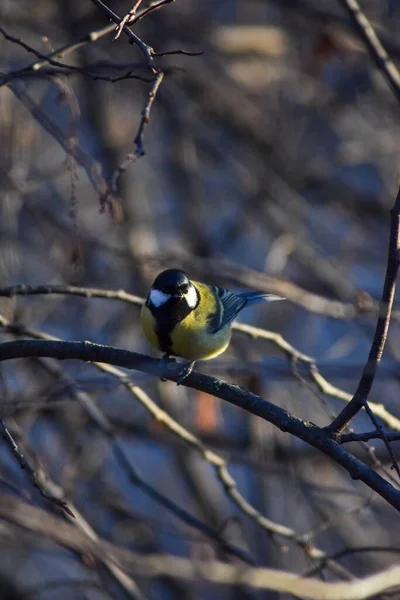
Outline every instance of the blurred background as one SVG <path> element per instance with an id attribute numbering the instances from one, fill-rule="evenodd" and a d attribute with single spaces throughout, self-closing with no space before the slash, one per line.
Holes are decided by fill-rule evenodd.
<path id="1" fill-rule="evenodd" d="M 150 78 L 142 53 L 123 35 L 113 43 L 113 32 L 80 46 L 59 61 L 80 68 L 83 73 L 20 72 L 38 59 L 17 42 L 21 40 L 44 55 L 110 25 L 101 10 L 89 1 L 19 0 L 0 4 L 0 71 L 0 286 L 61 284 L 126 291 L 144 297 L 156 273 L 167 267 L 183 267 L 191 277 L 235 289 L 253 288 L 285 295 L 288 301 L 250 309 L 240 314 L 244 322 L 279 333 L 296 349 L 315 359 L 322 375 L 337 388 L 351 394 L 355 390 L 371 344 L 386 265 L 390 209 L 395 199 L 400 137 L 399 104 L 353 30 L 344 9 L 335 0 L 177 0 L 137 22 L 133 30 L 158 53 L 185 50 L 202 55 L 165 55 L 155 58 L 165 74 L 144 133 L 145 156 L 130 165 L 118 180 L 118 193 L 103 203 L 106 185 L 133 146 L 151 83 L 127 77 L 112 81 L 130 72 Z M 395 562 L 398 543 L 397 512 L 319 452 L 269 424 L 209 396 L 135 372 L 128 373 L 136 393 L 116 376 L 84 363 L 32 359 L 1 364 L 1 414 L 5 424 L 47 486 L 64 496 L 80 517 L 99 537 L 140 553 L 169 553 L 190 558 L 216 558 L 241 564 L 240 551 L 258 565 L 305 573 L 316 568 L 316 576 L 330 581 L 365 575 Z M 1 531 L 1 572 L 31 598 L 205 598 L 287 598 L 285 594 L 257 593 L 242 588 L 137 577 L 138 592 L 111 570 L 86 556 L 64 549 L 43 537 L 25 534 L 10 535 Z M 86 340 L 153 354 L 140 331 L 137 306 L 115 300 L 58 295 L 0 298 L 1 341 L 42 333 L 68 340 Z M 345 406 L 339 392 L 329 396 L 318 390 L 305 363 L 292 360 L 273 343 L 236 332 L 229 350 L 214 362 L 197 364 L 197 369 L 242 385 L 301 418 L 324 426 Z M 242 511 L 225 490 L 214 467 L 145 409 L 141 391 L 225 459 L 242 495 L 260 515 L 287 528 L 282 536 Z M 384 360 L 370 398 L 399 418 L 399 315 L 395 312 Z M 63 513 L 36 491 L 5 443 L 0 448 L 0 491 L 38 506 L 50 513 Z M 400 4 L 390 0 L 363 0 L 362 6 L 395 63 L 400 55 Z M 351 451 L 386 477 L 390 460 L 382 443 L 353 444 Z M 344 551 L 333 565 L 323 566 L 309 548 L 315 547 L 328 557 Z M 114 436 L 102 430 L 92 413 L 95 405 L 110 422 Z M 209 536 L 176 509 L 183 508 L 215 533 Z M 108 5 L 121 17 L 133 7 L 130 2 L 114 1 Z M 363 414 L 351 424 L 357 432 L 374 429 Z M 296 543 L 295 534 L 307 534 L 308 545 Z"/>

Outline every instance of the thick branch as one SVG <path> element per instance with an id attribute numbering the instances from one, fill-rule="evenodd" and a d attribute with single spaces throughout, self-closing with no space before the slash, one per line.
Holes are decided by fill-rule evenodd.
<path id="1" fill-rule="evenodd" d="M 360 479 L 398 510 L 400 510 L 400 493 L 387 481 L 359 460 L 351 455 L 332 438 L 328 431 L 319 428 L 313 424 L 299 419 L 283 409 L 240 387 L 193 371 L 183 383 L 187 386 L 213 395 L 266 420 L 285 432 L 291 433 L 324 453 L 347 470 L 353 479 Z M 116 348 L 84 342 L 63 342 L 28 340 L 22 340 L 0 344 L 0 361 L 18 358 L 39 357 L 48 357 L 60 359 L 76 359 L 88 362 L 102 362 L 140 371 L 177 382 L 181 372 L 181 364 L 164 364 L 163 362 L 144 355 Z"/>

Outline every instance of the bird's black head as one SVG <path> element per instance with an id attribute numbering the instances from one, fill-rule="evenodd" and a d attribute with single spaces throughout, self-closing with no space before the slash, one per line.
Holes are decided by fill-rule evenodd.
<path id="1" fill-rule="evenodd" d="M 178 269 L 169 269 L 160 273 L 156 278 L 152 286 L 152 290 L 156 290 L 172 296 L 185 294 L 189 290 L 190 282 L 186 274 L 182 271 Z"/>
<path id="2" fill-rule="evenodd" d="M 153 284 L 147 299 L 146 304 L 158 321 L 166 323 L 169 322 L 177 323 L 187 316 L 190 312 L 196 308 L 199 302 L 199 293 L 195 286 L 191 283 L 187 276 L 183 271 L 176 269 L 168 269 L 159 274 L 156 278 Z"/>

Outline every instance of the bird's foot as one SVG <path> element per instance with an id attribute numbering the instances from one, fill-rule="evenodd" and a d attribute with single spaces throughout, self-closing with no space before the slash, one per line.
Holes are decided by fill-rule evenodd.
<path id="1" fill-rule="evenodd" d="M 162 367 L 168 369 L 169 365 L 177 363 L 176 362 L 176 360 L 168 355 L 169 354 L 164 354 L 162 358 L 160 360 Z M 168 379 L 164 377 L 160 377 L 160 379 L 162 382 L 166 382 L 167 380 Z"/>
<path id="2" fill-rule="evenodd" d="M 193 370 L 195 363 L 195 361 L 190 361 L 185 365 L 183 366 L 178 379 L 177 384 L 178 386 L 182 384 L 185 379 L 190 375 Z"/>

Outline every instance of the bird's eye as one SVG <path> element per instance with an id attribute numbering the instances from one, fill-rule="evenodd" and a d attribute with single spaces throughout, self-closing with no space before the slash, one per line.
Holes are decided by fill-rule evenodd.
<path id="1" fill-rule="evenodd" d="M 181 291 L 185 294 L 189 291 L 189 284 L 183 284 L 181 287 Z"/>

